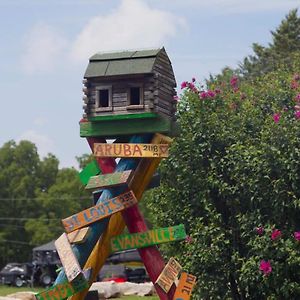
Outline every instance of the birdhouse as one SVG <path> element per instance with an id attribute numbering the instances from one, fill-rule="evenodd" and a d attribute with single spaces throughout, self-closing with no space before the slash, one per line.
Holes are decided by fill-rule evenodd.
<path id="1" fill-rule="evenodd" d="M 96 123 L 105 123 L 105 125 L 112 121 L 119 122 L 119 130 L 111 132 L 111 136 L 117 135 L 147 132 L 160 132 L 165 133 L 170 132 L 171 123 L 175 122 L 176 102 L 174 99 L 176 83 L 171 63 L 165 49 L 159 49 L 138 51 L 127 51 L 115 53 L 101 53 L 93 55 L 90 59 L 84 77 L 83 83 L 84 119 L 87 124 L 81 125 L 81 136 L 101 136 Z M 122 125 L 132 128 L 127 132 L 122 131 Z M 148 123 L 154 125 L 153 129 L 147 128 Z M 144 120 L 144 122 L 136 122 L 139 120 Z M 109 132 L 106 125 L 106 133 Z M 122 122 L 126 119 L 126 123 Z M 154 127 L 157 123 L 158 127 Z"/>

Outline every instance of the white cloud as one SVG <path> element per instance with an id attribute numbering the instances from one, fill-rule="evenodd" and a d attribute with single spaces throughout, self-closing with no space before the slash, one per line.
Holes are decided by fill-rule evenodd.
<path id="1" fill-rule="evenodd" d="M 214 11 L 219 14 L 241 13 L 262 12 L 280 11 L 285 10 L 287 12 L 291 9 L 299 7 L 299 0 L 236 0 L 184 0 L 186 1 L 178 0 L 173 0 L 172 5 L 176 7 L 182 6 L 189 7 L 197 10 L 202 9 L 202 14 L 205 14 L 205 10 Z M 160 0 L 156 2 L 160 2 Z"/>
<path id="2" fill-rule="evenodd" d="M 45 157 L 49 152 L 53 153 L 54 147 L 54 142 L 48 137 L 33 130 L 28 130 L 23 133 L 22 133 L 20 137 L 16 139 L 17 141 L 18 142 L 22 140 L 28 140 L 32 142 L 37 146 L 38 152 L 41 157 Z"/>
<path id="3" fill-rule="evenodd" d="M 31 30 L 24 38 L 24 47 L 25 45 L 24 53 L 22 57 L 22 65 L 25 71 L 30 74 L 37 72 L 50 71 L 55 67 L 58 62 L 61 62 L 61 56 L 67 44 L 67 42 L 65 38 L 61 36 L 61 34 L 53 28 L 48 25 L 39 23 L 34 26 Z"/>
<path id="4" fill-rule="evenodd" d="M 115 10 L 109 14 L 105 15 L 99 15 L 92 18 L 85 26 L 76 39 L 72 47 L 71 54 L 71 58 L 75 61 L 84 61 L 93 54 L 100 51 L 107 51 L 125 49 L 157 47 L 162 46 L 170 38 L 176 36 L 179 29 L 186 28 L 185 20 L 168 12 L 152 8 L 142 0 L 122 0 L 120 6 Z"/>

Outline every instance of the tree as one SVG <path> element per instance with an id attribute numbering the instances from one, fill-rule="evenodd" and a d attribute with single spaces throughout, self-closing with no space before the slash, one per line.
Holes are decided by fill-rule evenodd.
<path id="1" fill-rule="evenodd" d="M 10 261 L 16 261 L 23 262 L 30 259 L 32 247 L 41 243 L 46 242 L 57 237 L 62 231 L 61 223 L 60 219 L 66 217 L 91 204 L 87 199 L 84 203 L 82 197 L 87 195 L 79 181 L 77 172 L 74 168 L 59 169 L 59 160 L 52 154 L 48 154 L 45 158 L 40 159 L 35 145 L 28 141 L 22 141 L 18 144 L 14 141 L 9 141 L 0 148 L 0 224 L 1 228 L 0 237 L 0 249 L 2 254 L 0 260 L 0 265 Z"/>
<path id="2" fill-rule="evenodd" d="M 30 233 L 32 237 L 31 243 L 35 244 L 40 244 L 56 238 L 60 235 L 63 230 L 61 223 L 61 219 L 65 218 L 92 205 L 92 201 L 84 189 L 84 187 L 79 180 L 78 173 L 74 168 L 66 168 L 65 169 L 59 170 L 54 184 L 46 191 L 42 191 L 38 193 L 36 202 L 40 208 L 40 212 L 38 218 L 30 220 L 25 224 L 26 231 Z"/>
<path id="3" fill-rule="evenodd" d="M 52 182 L 54 174 L 49 173 L 47 178 L 41 176 L 41 169 L 48 165 L 50 169 L 49 158 L 45 158 L 45 161 L 40 161 L 35 145 L 27 141 L 21 141 L 18 146 L 14 141 L 9 141 L 0 148 L 0 200 L 2 204 L 0 209 L 1 227 L 0 243 L 4 253 L 1 259 L 0 263 L 10 260 L 16 260 L 17 256 L 21 260 L 28 259 L 30 251 L 30 237 L 23 226 L 27 219 L 35 216 L 36 210 L 36 203 L 35 199 L 36 191 L 42 188 L 47 188 L 47 184 L 46 180 Z M 55 169 L 54 165 L 51 169 Z"/>
<path id="4" fill-rule="evenodd" d="M 300 173 L 300 77 L 297 73 L 300 69 L 300 54 L 292 54 L 288 63 L 283 62 L 273 71 L 250 80 L 241 82 L 235 75 L 222 86 L 217 80 L 211 81 L 207 91 L 196 87 L 194 82 L 185 82 L 186 87 L 178 105 L 178 121 L 182 131 L 172 144 L 169 158 L 161 166 L 162 180 L 161 187 L 149 193 L 146 200 L 155 226 L 171 226 L 183 222 L 190 237 L 186 242 L 169 244 L 164 247 L 165 255 L 177 257 L 185 269 L 198 277 L 198 282 L 193 299 L 298 299 L 300 295 L 300 254 L 300 189 L 299 185 Z"/>
<path id="5" fill-rule="evenodd" d="M 290 61 L 291 54 L 295 52 L 300 51 L 300 19 L 297 15 L 297 9 L 295 9 L 290 11 L 290 12 L 275 31 L 271 31 L 272 37 L 272 41 L 268 47 L 264 47 L 256 43 L 253 44 L 253 48 L 254 54 L 246 57 L 240 67 L 240 71 L 243 75 L 247 77 L 251 77 L 268 72 L 274 69 L 281 62 L 289 63 Z"/>

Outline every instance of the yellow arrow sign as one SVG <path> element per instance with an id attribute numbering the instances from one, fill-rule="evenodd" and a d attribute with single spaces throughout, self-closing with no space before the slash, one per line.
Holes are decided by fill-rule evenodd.
<path id="1" fill-rule="evenodd" d="M 127 158 L 131 157 L 136 158 L 148 157 L 153 158 L 157 157 L 158 158 L 168 157 L 169 151 L 169 145 L 167 144 L 125 144 L 115 143 L 111 144 L 101 143 L 95 143 L 94 148 L 94 155 L 97 157 L 122 157 Z"/>

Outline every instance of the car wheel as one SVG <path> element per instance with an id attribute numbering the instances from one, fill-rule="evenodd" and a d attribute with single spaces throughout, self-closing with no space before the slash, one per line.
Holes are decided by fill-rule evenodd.
<path id="1" fill-rule="evenodd" d="M 52 280 L 51 276 L 48 274 L 42 274 L 40 278 L 41 283 L 45 286 L 49 286 L 51 284 Z"/>
<path id="2" fill-rule="evenodd" d="M 24 284 L 24 282 L 21 278 L 17 277 L 14 282 L 14 285 L 17 287 L 22 287 Z"/>

